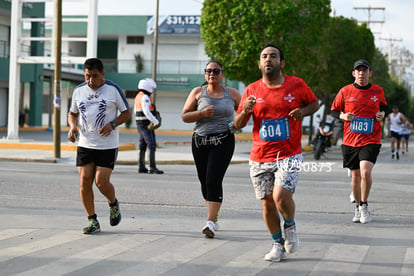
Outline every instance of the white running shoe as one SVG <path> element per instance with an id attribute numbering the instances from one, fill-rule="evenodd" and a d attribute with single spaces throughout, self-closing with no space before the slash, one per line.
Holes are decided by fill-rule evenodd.
<path id="1" fill-rule="evenodd" d="M 359 223 L 360 222 L 361 214 L 359 210 L 359 207 L 356 207 L 355 209 L 355 213 L 353 219 L 351 220 L 355 223 Z"/>
<path id="2" fill-rule="evenodd" d="M 284 248 L 288 253 L 292 253 L 296 252 L 299 245 L 299 240 L 296 231 L 296 226 L 294 225 L 284 230 L 285 238 Z"/>
<path id="3" fill-rule="evenodd" d="M 362 204 L 364 205 L 359 206 L 360 218 L 360 222 L 363 223 L 367 223 L 371 222 L 372 218 L 369 211 L 368 210 L 368 206 L 366 204 Z"/>
<path id="4" fill-rule="evenodd" d="M 279 243 L 273 243 L 273 245 L 271 250 L 269 253 L 265 255 L 264 259 L 267 261 L 278 262 L 282 259 L 285 259 L 288 255 L 287 251 L 286 253 L 284 246 Z"/>
<path id="5" fill-rule="evenodd" d="M 202 233 L 208 238 L 214 238 L 215 234 L 215 232 L 218 228 L 214 222 L 209 220 L 206 225 L 202 230 Z"/>
<path id="6" fill-rule="evenodd" d="M 217 231 L 219 230 L 219 224 L 217 220 L 214 222 L 214 230 Z"/>

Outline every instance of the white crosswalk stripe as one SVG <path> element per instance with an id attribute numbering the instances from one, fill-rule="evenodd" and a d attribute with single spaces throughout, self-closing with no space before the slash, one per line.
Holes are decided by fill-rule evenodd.
<path id="1" fill-rule="evenodd" d="M 326 253 L 324 258 L 315 266 L 309 275 L 322 275 L 326 273 L 326 271 L 332 272 L 333 275 L 343 273 L 345 270 L 351 274 L 357 272 L 360 265 L 363 261 L 368 251 L 369 246 L 360 245 L 340 244 L 335 244 L 330 247 Z"/>
<path id="2" fill-rule="evenodd" d="M 261 242 L 258 246 L 256 242 L 247 242 L 243 243 L 243 247 L 237 255 L 234 251 L 230 254 L 234 254 L 234 258 L 229 262 L 208 274 L 206 275 L 212 276 L 235 275 L 256 275 L 265 268 L 269 267 L 270 263 L 264 260 L 264 255 L 270 251 L 271 247 L 271 242 L 265 243 Z M 267 248 L 263 245 L 267 243 Z"/>
<path id="3" fill-rule="evenodd" d="M 20 236 L 25 235 L 32 232 L 36 230 L 37 229 L 7 229 L 0 231 L 0 241 L 8 239 L 13 238 Z"/>
<path id="4" fill-rule="evenodd" d="M 159 236 L 140 235 L 140 238 L 137 243 L 136 235 L 129 235 L 102 245 L 98 245 L 95 247 L 53 262 L 46 264 L 48 265 L 41 266 L 16 275 L 22 276 L 43 275 L 63 275 L 91 265 L 97 262 L 111 258 L 111 257 L 131 249 L 132 248 L 138 246 L 143 242 L 152 241 L 158 239 Z"/>
<path id="5" fill-rule="evenodd" d="M 33 241 L 28 242 L 17 246 L 7 248 L 3 248 L 0 251 L 0 263 L 13 258 L 17 256 L 21 256 L 39 251 L 45 249 L 46 249 L 69 242 L 81 239 L 86 237 L 78 231 L 65 231 L 65 232 L 57 234 L 47 238 L 39 240 Z"/>
<path id="6" fill-rule="evenodd" d="M 414 248 L 407 248 L 406 253 L 404 259 L 404 263 L 403 261 L 401 275 L 404 276 L 410 276 L 414 275 Z"/>
<path id="7" fill-rule="evenodd" d="M 223 245 L 226 241 L 215 239 L 217 240 L 206 240 L 205 238 L 199 237 L 195 239 L 177 237 L 164 239 L 160 247 L 156 247 L 151 253 L 147 254 L 147 258 L 144 260 L 136 260 L 140 263 L 125 270 L 120 271 L 118 275 L 137 275 L 137 272 L 145 271 L 145 275 L 159 275 L 173 269 L 181 264 L 185 264 L 202 255 Z"/>

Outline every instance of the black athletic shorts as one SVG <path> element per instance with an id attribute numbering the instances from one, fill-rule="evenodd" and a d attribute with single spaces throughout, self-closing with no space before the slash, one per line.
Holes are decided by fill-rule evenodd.
<path id="1" fill-rule="evenodd" d="M 94 162 L 96 166 L 104 167 L 113 169 L 116 161 L 118 152 L 118 148 L 101 150 L 85 148 L 83 147 L 78 147 L 77 150 L 76 166 L 81 166 Z"/>
<path id="2" fill-rule="evenodd" d="M 399 140 L 401 139 L 401 135 L 397 132 L 393 131 L 390 131 L 391 137 L 393 137 Z"/>
<path id="3" fill-rule="evenodd" d="M 379 153 L 380 152 L 381 144 L 370 144 L 360 147 L 353 147 L 345 145 L 341 145 L 343 157 L 343 167 L 351 169 L 351 170 L 360 169 L 360 161 L 369 161 L 375 164 Z"/>

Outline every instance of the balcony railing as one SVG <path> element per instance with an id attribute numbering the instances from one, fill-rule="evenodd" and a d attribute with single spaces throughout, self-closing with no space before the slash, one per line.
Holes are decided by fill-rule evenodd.
<path id="1" fill-rule="evenodd" d="M 208 61 L 206 60 L 157 60 L 157 73 L 164 74 L 203 74 L 204 67 Z M 129 73 L 138 73 L 137 66 L 135 59 L 102 59 L 106 72 Z M 62 64 L 62 70 L 76 73 L 82 73 L 83 69 L 83 64 Z M 0 57 L 8 58 L 10 54 L 9 51 L 9 41 L 0 41 Z M 142 64 L 142 69 L 139 73 L 152 74 L 153 63 L 152 60 L 144 60 Z M 21 47 L 21 56 L 30 56 L 30 52 L 31 46 L 22 44 Z M 50 49 L 44 49 L 45 55 L 50 56 L 51 52 Z M 45 64 L 45 67 L 50 69 L 54 68 L 53 64 Z M 68 53 L 62 53 L 63 56 L 68 56 Z"/>
<path id="2" fill-rule="evenodd" d="M 201 61 L 193 60 L 157 60 L 157 73 L 164 74 L 203 74 L 204 67 L 207 62 L 206 60 Z M 137 69 L 137 65 L 134 59 L 129 60 L 125 59 L 120 60 L 118 59 L 103 59 L 105 70 L 107 72 L 130 73 L 138 73 Z M 152 73 L 153 64 L 151 60 L 143 61 L 143 70 L 139 73 Z"/>

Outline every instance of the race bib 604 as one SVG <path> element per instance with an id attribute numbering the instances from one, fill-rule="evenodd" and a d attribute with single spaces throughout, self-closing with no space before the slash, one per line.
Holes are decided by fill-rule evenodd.
<path id="1" fill-rule="evenodd" d="M 276 119 L 263 120 L 261 123 L 260 130 L 260 139 L 264 141 L 280 141 L 290 139 L 290 136 L 289 119 L 286 117 L 282 118 Z"/>

